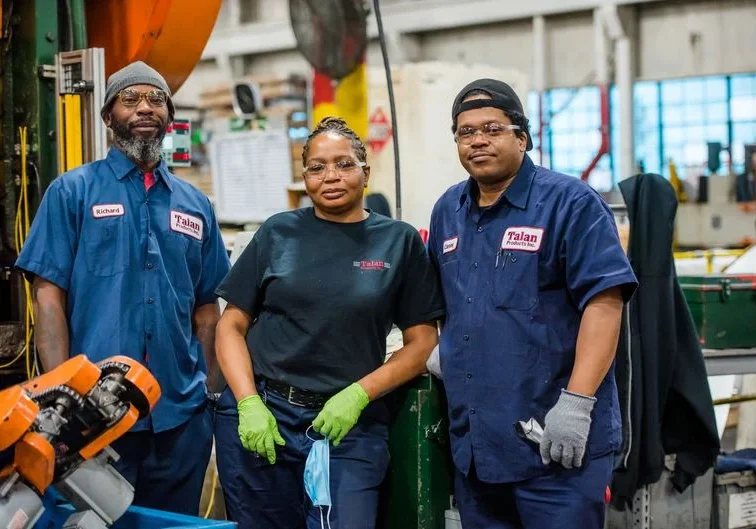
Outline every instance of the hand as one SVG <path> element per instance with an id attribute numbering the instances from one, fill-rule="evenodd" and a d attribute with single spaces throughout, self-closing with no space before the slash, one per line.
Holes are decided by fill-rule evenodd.
<path id="1" fill-rule="evenodd" d="M 332 441 L 334 446 L 338 446 L 341 441 L 349 432 L 357 422 L 361 413 L 369 402 L 369 397 L 363 388 L 358 383 L 354 383 L 329 399 L 312 424 L 315 430 Z"/>
<path id="2" fill-rule="evenodd" d="M 274 464 L 276 460 L 275 443 L 283 447 L 285 443 L 278 430 L 276 420 L 262 401 L 259 395 L 250 395 L 238 402 L 237 406 L 239 417 L 239 424 L 238 431 L 242 446 L 247 450 L 256 452 L 260 455 L 267 458 L 270 464 Z"/>
<path id="3" fill-rule="evenodd" d="M 546 415 L 543 435 L 540 445 L 540 450 L 542 461 L 546 465 L 553 461 L 561 464 L 568 469 L 581 467 L 586 448 L 591 422 L 591 412 L 596 401 L 594 397 L 588 397 L 567 391 L 563 389 L 560 397 L 556 404 Z"/>

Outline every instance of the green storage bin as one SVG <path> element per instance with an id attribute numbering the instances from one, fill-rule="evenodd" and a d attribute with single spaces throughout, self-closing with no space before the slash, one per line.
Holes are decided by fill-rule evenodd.
<path id="1" fill-rule="evenodd" d="M 680 276 L 679 281 L 697 329 L 702 346 L 709 349 L 749 348 L 756 347 L 756 274 L 751 275 L 730 275 Z"/>
<path id="2" fill-rule="evenodd" d="M 445 511 L 449 508 L 452 491 L 452 466 L 449 447 L 447 412 L 443 388 L 438 378 L 425 374 L 390 395 L 393 414 L 389 443 L 391 461 L 382 492 L 382 506 L 380 512 L 379 527 L 386 529 L 445 529 Z"/>

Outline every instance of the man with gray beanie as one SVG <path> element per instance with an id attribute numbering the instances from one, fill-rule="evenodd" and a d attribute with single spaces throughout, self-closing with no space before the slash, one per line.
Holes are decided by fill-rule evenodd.
<path id="1" fill-rule="evenodd" d="M 211 204 L 199 190 L 174 176 L 161 158 L 162 141 L 175 113 L 170 91 L 162 75 L 143 62 L 135 62 L 116 72 L 108 80 L 101 117 L 111 130 L 113 144 L 105 159 L 77 167 L 55 179 L 46 192 L 16 265 L 33 284 L 36 343 L 44 370 L 49 370 L 72 356 L 83 353 L 93 362 L 115 355 L 125 355 L 144 363 L 160 383 L 162 395 L 153 412 L 113 445 L 121 458 L 116 467 L 135 486 L 135 505 L 196 515 L 212 444 L 212 411 L 208 405 L 208 387 L 216 392 L 218 372 L 214 349 L 214 336 L 219 310 L 214 290 L 231 267 Z"/>
<path id="2" fill-rule="evenodd" d="M 533 148 L 526 117 L 516 91 L 501 81 L 481 78 L 462 88 L 452 105 L 452 130 L 460 162 L 470 178 L 448 189 L 433 208 L 428 249 L 439 274 L 448 311 L 439 342 L 440 367 L 449 406 L 451 448 L 455 467 L 455 496 L 464 528 L 603 529 L 606 489 L 610 482 L 615 451 L 620 445 L 619 407 L 613 367 L 623 308 L 638 284 L 621 245 L 611 210 L 593 190 L 579 179 L 536 166 L 525 152 Z"/>

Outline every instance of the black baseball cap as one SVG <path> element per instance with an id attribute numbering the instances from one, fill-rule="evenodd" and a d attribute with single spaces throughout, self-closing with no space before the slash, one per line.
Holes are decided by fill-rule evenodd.
<path id="1" fill-rule="evenodd" d="M 483 78 L 472 82 L 465 86 L 455 98 L 452 108 L 452 130 L 456 131 L 456 121 L 459 114 L 468 110 L 489 107 L 499 108 L 504 111 L 513 111 L 525 115 L 521 101 L 511 86 L 501 81 L 487 78 Z M 470 92 L 475 90 L 479 90 L 488 94 L 492 99 L 479 99 L 463 102 L 465 98 Z M 525 150 L 530 151 L 533 147 L 532 141 L 529 130 L 525 130 L 527 137 L 527 146 Z"/>

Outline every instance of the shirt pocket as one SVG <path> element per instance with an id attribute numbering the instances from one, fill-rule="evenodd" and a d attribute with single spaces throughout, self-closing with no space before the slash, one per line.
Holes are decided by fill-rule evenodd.
<path id="1" fill-rule="evenodd" d="M 200 276 L 202 257 L 201 259 L 202 246 L 201 241 L 197 241 L 181 234 L 169 232 L 164 236 L 165 246 L 165 252 L 163 252 L 163 260 L 167 276 L 175 288 L 184 292 L 193 293 Z"/>
<path id="2" fill-rule="evenodd" d="M 103 277 L 112 276 L 123 272 L 129 268 L 131 243 L 128 232 L 128 228 L 124 216 L 110 219 L 98 219 L 93 222 L 92 226 L 85 231 L 84 239 L 88 271 L 93 275 Z"/>
<path id="3" fill-rule="evenodd" d="M 538 254 L 534 253 L 518 251 L 504 251 L 499 258 L 499 266 L 495 269 L 492 290 L 494 304 L 497 308 L 520 311 L 525 311 L 534 308 L 538 299 Z"/>

